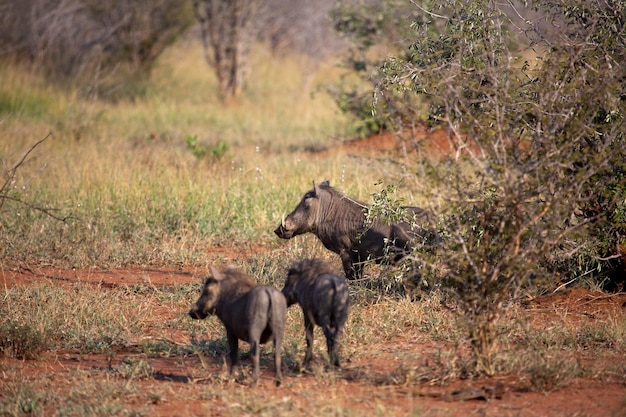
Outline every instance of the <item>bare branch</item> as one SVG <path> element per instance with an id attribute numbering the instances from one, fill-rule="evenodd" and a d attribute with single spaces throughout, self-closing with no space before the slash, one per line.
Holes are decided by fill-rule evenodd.
<path id="1" fill-rule="evenodd" d="M 42 139 L 41 139 L 31 146 L 16 162 L 10 169 L 5 172 L 6 178 L 4 183 L 0 189 L 0 209 L 2 209 L 4 202 L 7 198 L 7 189 L 14 180 L 16 175 L 17 170 L 25 163 L 28 157 L 35 149 L 49 138 L 53 134 L 49 133 Z"/>
<path id="2" fill-rule="evenodd" d="M 28 156 L 39 146 L 53 135 L 49 132 L 46 136 L 35 143 L 16 161 L 10 169 L 5 172 L 6 179 L 3 185 L 0 189 L 0 210 L 2 209 L 6 201 L 12 201 L 33 210 L 38 211 L 56 220 L 64 222 L 72 217 L 69 216 L 63 217 L 55 215 L 53 212 L 59 209 L 55 209 L 45 208 L 35 204 L 28 202 L 16 197 L 9 195 L 9 188 L 15 179 L 17 172 L 28 160 Z"/>
<path id="3" fill-rule="evenodd" d="M 13 201 L 33 210 L 38 211 L 54 219 L 63 222 L 67 222 L 65 221 L 74 218 L 71 216 L 60 217 L 53 214 L 52 211 L 57 211 L 60 209 L 48 209 L 38 206 L 17 198 L 6 195 L 0 195 L 0 199 L 6 200 Z"/>

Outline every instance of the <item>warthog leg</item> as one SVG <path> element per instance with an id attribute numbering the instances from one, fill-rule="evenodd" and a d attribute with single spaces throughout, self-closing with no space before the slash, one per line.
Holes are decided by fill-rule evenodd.
<path id="1" fill-rule="evenodd" d="M 276 386 L 280 386 L 282 381 L 281 355 L 282 347 L 282 336 L 277 337 L 275 333 L 273 343 L 274 341 L 274 356 L 275 370 Z"/>
<path id="2" fill-rule="evenodd" d="M 306 344 L 307 346 L 304 361 L 305 366 L 312 360 L 313 356 L 312 349 L 313 351 L 314 333 L 314 324 L 309 318 L 305 313 L 304 318 Z"/>
<path id="3" fill-rule="evenodd" d="M 329 358 L 330 364 L 338 368 L 340 365 L 338 350 L 338 346 L 337 339 L 338 333 L 336 328 L 334 329 L 329 326 L 323 326 L 323 332 L 326 338 L 327 350 Z"/>
<path id="4" fill-rule="evenodd" d="M 233 371 L 237 367 L 238 359 L 238 337 L 231 332 L 227 331 L 227 338 L 229 346 L 230 354 L 230 373 L 232 377 Z"/>
<path id="5" fill-rule="evenodd" d="M 252 359 L 253 370 L 252 371 L 252 381 L 250 385 L 251 388 L 255 387 L 258 381 L 259 377 L 259 370 L 260 354 L 259 343 L 256 339 L 250 343 L 250 355 Z"/>

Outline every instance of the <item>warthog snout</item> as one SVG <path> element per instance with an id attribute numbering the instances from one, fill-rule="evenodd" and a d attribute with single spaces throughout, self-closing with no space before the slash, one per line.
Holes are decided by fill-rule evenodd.
<path id="1" fill-rule="evenodd" d="M 293 236 L 293 232 L 289 231 L 285 226 L 286 225 L 282 224 L 274 230 L 274 233 L 279 237 L 283 239 L 289 239 Z"/>
<path id="2" fill-rule="evenodd" d="M 188 313 L 189 316 L 193 319 L 204 319 L 208 316 L 200 313 L 200 312 L 194 305 L 194 308 L 190 309 Z"/>
<path id="3" fill-rule="evenodd" d="M 279 226 L 274 230 L 274 232 L 278 237 L 282 238 L 286 238 L 285 236 L 286 232 L 285 219 L 284 214 L 281 218 L 281 222 Z"/>

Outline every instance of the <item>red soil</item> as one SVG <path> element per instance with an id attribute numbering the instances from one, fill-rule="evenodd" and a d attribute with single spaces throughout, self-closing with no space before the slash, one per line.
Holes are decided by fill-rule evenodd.
<path id="1" fill-rule="evenodd" d="M 311 395 L 324 402 L 331 398 L 347 410 L 373 416 L 375 409 L 384 410 L 387 415 L 410 415 L 416 408 L 426 415 L 443 416 L 463 416 L 475 414 L 489 416 L 586 416 L 590 417 L 623 416 L 626 403 L 626 381 L 624 375 L 597 377 L 576 378 L 563 388 L 548 394 L 531 391 L 527 375 L 501 375 L 491 378 L 460 380 L 440 386 L 388 383 L 403 365 L 407 355 L 421 355 L 425 361 L 436 360 L 441 344 L 416 334 L 416 338 L 398 337 L 369 357 L 358 355 L 344 366 L 333 384 L 324 384 L 313 374 L 286 374 L 283 387 L 274 387 L 272 366 L 262 366 L 260 384 L 253 392 L 268 401 L 291 401 L 297 411 L 310 406 Z M 210 358 L 176 357 L 146 358 L 154 372 L 154 377 L 132 382 L 147 397 L 157 389 L 169 393 L 150 408 L 152 416 L 230 415 L 229 406 L 216 399 L 210 403 L 210 412 L 206 401 L 196 399 L 205 387 L 225 375 L 224 365 Z M 147 284 L 159 287 L 184 283 L 197 283 L 207 272 L 199 269 L 153 270 L 124 269 L 105 271 L 68 271 L 38 268 L 30 270 L 3 271 L 0 276 L 0 285 L 6 288 L 16 285 L 31 285 L 43 282 L 59 285 L 81 282 L 92 283 L 95 290 L 106 291 L 111 288 L 136 284 Z M 145 358 L 136 352 L 139 340 L 110 356 L 55 351 L 46 353 L 38 360 L 20 360 L 0 358 L 0 369 L 11 367 L 18 372 L 0 373 L 0 381 L 17 378 L 36 381 L 42 375 L 54 380 L 54 389 L 60 392 L 70 389 L 71 373 L 80 368 L 90 372 L 90 378 L 112 378 L 106 370 L 121 367 L 122 361 L 134 356 Z M 534 325 L 548 327 L 561 323 L 574 326 L 594 320 L 616 320 L 626 323 L 626 294 L 609 294 L 573 290 L 532 301 L 527 307 Z M 604 352 L 599 359 L 593 352 L 581 353 L 581 360 L 611 362 L 624 372 L 625 354 L 618 349 L 614 352 Z M 165 339 L 182 346 L 190 344 L 190 334 L 163 328 L 163 334 L 145 336 Z M 155 306 L 152 316 L 155 322 L 167 322 L 185 313 Z M 246 387 L 234 382 L 222 387 L 233 395 Z M 501 389 L 501 395 L 491 397 L 492 389 Z M 229 254 L 237 256 L 236 248 L 229 248 Z M 208 256 L 221 256 L 220 249 Z M 462 401 L 463 395 L 474 397 Z M 259 246 L 256 251 L 267 250 Z M 132 401 L 142 401 L 140 396 Z"/>
<path id="2" fill-rule="evenodd" d="M 375 156 L 384 153 L 393 153 L 403 155 L 419 154 L 435 157 L 449 156 L 453 158 L 466 155 L 470 152 L 478 153 L 479 149 L 474 141 L 465 137 L 458 138 L 454 133 L 442 128 L 428 128 L 424 126 L 418 126 L 411 131 L 400 136 L 390 132 L 384 132 L 367 137 L 346 142 L 341 147 L 332 149 L 333 152 L 340 151 L 351 154 Z"/>

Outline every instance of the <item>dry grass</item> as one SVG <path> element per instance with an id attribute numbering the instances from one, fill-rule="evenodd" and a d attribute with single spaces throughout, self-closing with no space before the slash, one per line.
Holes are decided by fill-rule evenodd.
<path id="1" fill-rule="evenodd" d="M 3 231 L 0 259 L 6 264 L 42 262 L 68 267 L 202 263 L 202 246 L 231 242 L 266 242 L 274 239 L 270 232 L 312 182 L 328 179 L 356 197 L 368 199 L 386 173 L 371 169 L 370 162 L 336 155 L 321 159 L 306 152 L 334 146 L 350 135 L 350 123 L 323 91 L 324 83 L 334 76 L 330 66 L 323 66 L 310 91 L 303 91 L 302 63 L 299 59 L 270 57 L 260 46 L 250 87 L 239 103 L 227 105 L 218 102 L 214 78 L 203 60 L 198 42 L 185 41 L 167 53 L 145 83 L 145 93 L 136 99 L 112 103 L 87 97 L 77 91 L 62 91 L 46 85 L 40 78 L 9 66 L 0 68 L 0 138 L 1 169 L 6 170 L 35 142 L 51 132 L 51 136 L 20 169 L 10 192 L 26 203 L 48 208 L 67 221 L 58 222 L 21 204 L 8 202 L 2 207 Z"/>

